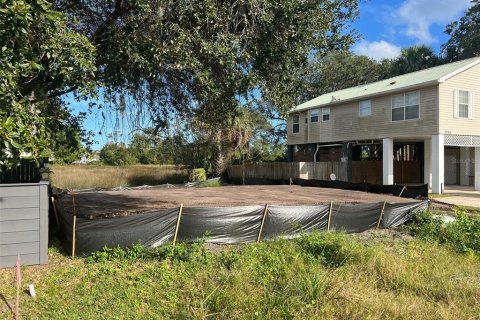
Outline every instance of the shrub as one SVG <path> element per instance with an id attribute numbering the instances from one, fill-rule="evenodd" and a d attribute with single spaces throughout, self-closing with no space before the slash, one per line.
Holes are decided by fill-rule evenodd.
<path id="1" fill-rule="evenodd" d="M 307 257 L 308 258 L 320 261 L 324 265 L 330 267 L 338 267 L 345 264 L 351 260 L 356 250 L 357 243 L 352 239 L 347 238 L 346 234 L 334 232 L 314 232 L 302 236 L 296 240 L 297 243 Z"/>
<path id="2" fill-rule="evenodd" d="M 170 243 L 154 248 L 145 247 L 141 244 L 135 244 L 131 247 L 123 248 L 119 246 L 112 248 L 105 247 L 101 250 L 93 253 L 87 258 L 87 262 L 92 263 L 100 263 L 108 261 L 125 262 L 134 262 L 140 260 L 164 260 L 169 259 L 177 261 L 190 261 L 193 256 L 205 255 L 204 244 L 203 240 L 192 244 L 180 243 L 175 246 Z"/>
<path id="3" fill-rule="evenodd" d="M 204 168 L 196 168 L 194 169 L 193 169 L 191 174 L 190 179 L 192 182 L 201 182 L 206 181 L 206 172 Z"/>
<path id="4" fill-rule="evenodd" d="M 442 244 L 445 244 L 460 252 L 472 252 L 480 254 L 480 218 L 476 216 L 470 216 L 460 209 L 455 212 L 455 221 L 447 223 L 442 221 L 439 217 L 435 217 L 429 210 L 416 216 L 413 224 L 411 224 L 408 228 L 414 235 L 432 240 Z"/>
<path id="5" fill-rule="evenodd" d="M 134 164 L 138 162 L 136 158 L 129 149 L 125 146 L 121 144 L 108 143 L 100 150 L 100 160 L 104 163 L 110 165 L 118 166 L 122 166 Z"/>

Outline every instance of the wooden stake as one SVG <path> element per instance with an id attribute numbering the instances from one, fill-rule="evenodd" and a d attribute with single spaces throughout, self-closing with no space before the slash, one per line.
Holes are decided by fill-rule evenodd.
<path id="1" fill-rule="evenodd" d="M 406 188 L 406 186 L 403 186 L 403 187 L 399 195 L 399 197 L 401 197 L 403 193 Z"/>
<path id="2" fill-rule="evenodd" d="M 260 228 L 257 239 L 257 243 L 259 243 L 261 236 L 263 228 L 267 213 L 268 209 L 268 202 L 265 206 L 265 208 L 263 214 L 262 221 L 260 227 Z"/>
<path id="3" fill-rule="evenodd" d="M 327 231 L 331 230 L 330 229 L 331 221 L 331 216 L 333 204 L 333 201 L 331 201 L 329 209 L 328 222 L 327 227 Z"/>
<path id="4" fill-rule="evenodd" d="M 380 225 L 381 222 L 383 217 L 386 204 L 386 199 L 383 204 L 382 209 L 377 225 L 376 229 L 379 229 Z"/>
<path id="5" fill-rule="evenodd" d="M 58 229 L 59 227 L 60 229 L 60 226 L 58 214 L 55 202 L 55 199 L 52 195 L 51 199 L 54 213 Z"/>
<path id="6" fill-rule="evenodd" d="M 73 217 L 72 240 L 72 258 L 76 257 L 75 256 L 76 238 L 76 221 L 77 217 L 75 214 Z"/>
<path id="7" fill-rule="evenodd" d="M 15 319 L 18 320 L 20 319 L 20 313 L 19 308 L 20 300 L 21 280 L 21 270 L 20 255 L 17 255 L 16 266 L 16 304 L 15 315 Z"/>
<path id="8" fill-rule="evenodd" d="M 175 246 L 177 239 L 178 232 L 181 218 L 182 213 L 183 209 L 183 203 L 181 203 L 181 205 L 179 209 L 179 213 L 178 215 L 176 227 L 173 241 L 173 245 Z"/>
<path id="9" fill-rule="evenodd" d="M 76 257 L 75 256 L 76 240 L 76 221 L 77 219 L 75 201 L 75 195 L 74 190 L 72 187 L 71 192 L 73 204 L 73 219 L 72 238 L 72 258 Z"/>

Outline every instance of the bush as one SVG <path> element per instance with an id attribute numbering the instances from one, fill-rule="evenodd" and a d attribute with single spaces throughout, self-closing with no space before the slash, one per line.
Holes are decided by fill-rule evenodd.
<path id="1" fill-rule="evenodd" d="M 480 218 L 476 216 L 470 216 L 461 210 L 455 211 L 455 221 L 447 223 L 436 217 L 429 211 L 427 211 L 416 216 L 414 222 L 408 228 L 412 234 L 435 241 L 442 244 L 445 244 L 460 252 L 472 252 L 480 254 Z"/>
<path id="2" fill-rule="evenodd" d="M 122 166 L 135 164 L 138 162 L 136 158 L 128 148 L 123 145 L 119 144 L 112 143 L 108 143 L 101 149 L 100 154 L 100 160 L 104 163 L 109 165 L 118 166 Z"/>
<path id="3" fill-rule="evenodd" d="M 105 247 L 101 250 L 93 253 L 87 258 L 87 262 L 92 263 L 100 263 L 109 261 L 124 262 L 134 262 L 140 260 L 166 260 L 168 259 L 178 261 L 190 261 L 192 257 L 205 254 L 204 244 L 204 240 L 192 244 L 180 243 L 175 246 L 171 243 L 154 248 L 146 247 L 141 244 L 135 244 L 131 247 L 123 248 L 119 246 L 112 248 Z"/>
<path id="4" fill-rule="evenodd" d="M 192 182 L 201 182 L 206 181 L 206 172 L 204 168 L 196 168 L 194 169 L 193 169 L 191 174 L 190 179 Z"/>
<path id="5" fill-rule="evenodd" d="M 352 239 L 347 238 L 346 234 L 334 232 L 314 232 L 309 234 L 306 234 L 297 239 L 296 241 L 299 246 L 306 255 L 307 258 L 312 258 L 319 261 L 324 265 L 330 267 L 339 267 L 351 261 L 356 250 L 357 243 Z"/>

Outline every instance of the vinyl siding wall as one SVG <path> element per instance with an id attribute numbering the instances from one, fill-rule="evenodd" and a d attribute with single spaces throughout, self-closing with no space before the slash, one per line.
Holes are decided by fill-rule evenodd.
<path id="1" fill-rule="evenodd" d="M 480 136 L 480 65 L 477 65 L 464 71 L 440 84 L 440 118 L 439 122 L 440 126 L 440 133 L 462 135 L 473 135 Z M 473 95 L 473 119 L 455 118 L 454 115 L 454 90 L 460 90 L 471 91 Z"/>
<path id="2" fill-rule="evenodd" d="M 391 122 L 391 96 L 401 93 L 390 94 L 370 99 L 372 112 L 371 116 L 359 117 L 359 101 L 350 102 L 331 106 L 331 110 L 330 121 L 322 121 L 321 116 L 321 108 L 319 108 L 319 122 L 315 123 L 311 123 L 308 117 L 308 128 L 305 123 L 305 119 L 309 116 L 309 110 L 300 112 L 300 131 L 297 135 L 292 133 L 292 120 L 290 115 L 288 121 L 288 145 L 311 143 L 323 143 L 345 141 L 390 138 L 399 139 L 428 138 L 433 134 L 438 133 L 438 94 L 439 86 L 434 86 L 418 89 L 420 93 L 420 119 L 416 120 L 399 121 Z"/>
<path id="3" fill-rule="evenodd" d="M 43 264 L 47 263 L 48 249 L 48 183 L 41 182 L 36 184 L 0 184 L 0 268 L 15 266 L 17 255 L 20 254 L 21 264 Z"/>

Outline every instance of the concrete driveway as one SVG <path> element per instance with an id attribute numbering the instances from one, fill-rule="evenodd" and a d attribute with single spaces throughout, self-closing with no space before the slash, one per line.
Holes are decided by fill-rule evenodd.
<path id="1" fill-rule="evenodd" d="M 447 185 L 444 191 L 444 195 L 433 199 L 449 204 L 459 206 L 464 206 L 471 207 L 480 208 L 480 191 L 477 191 L 472 187 L 453 185 Z"/>

